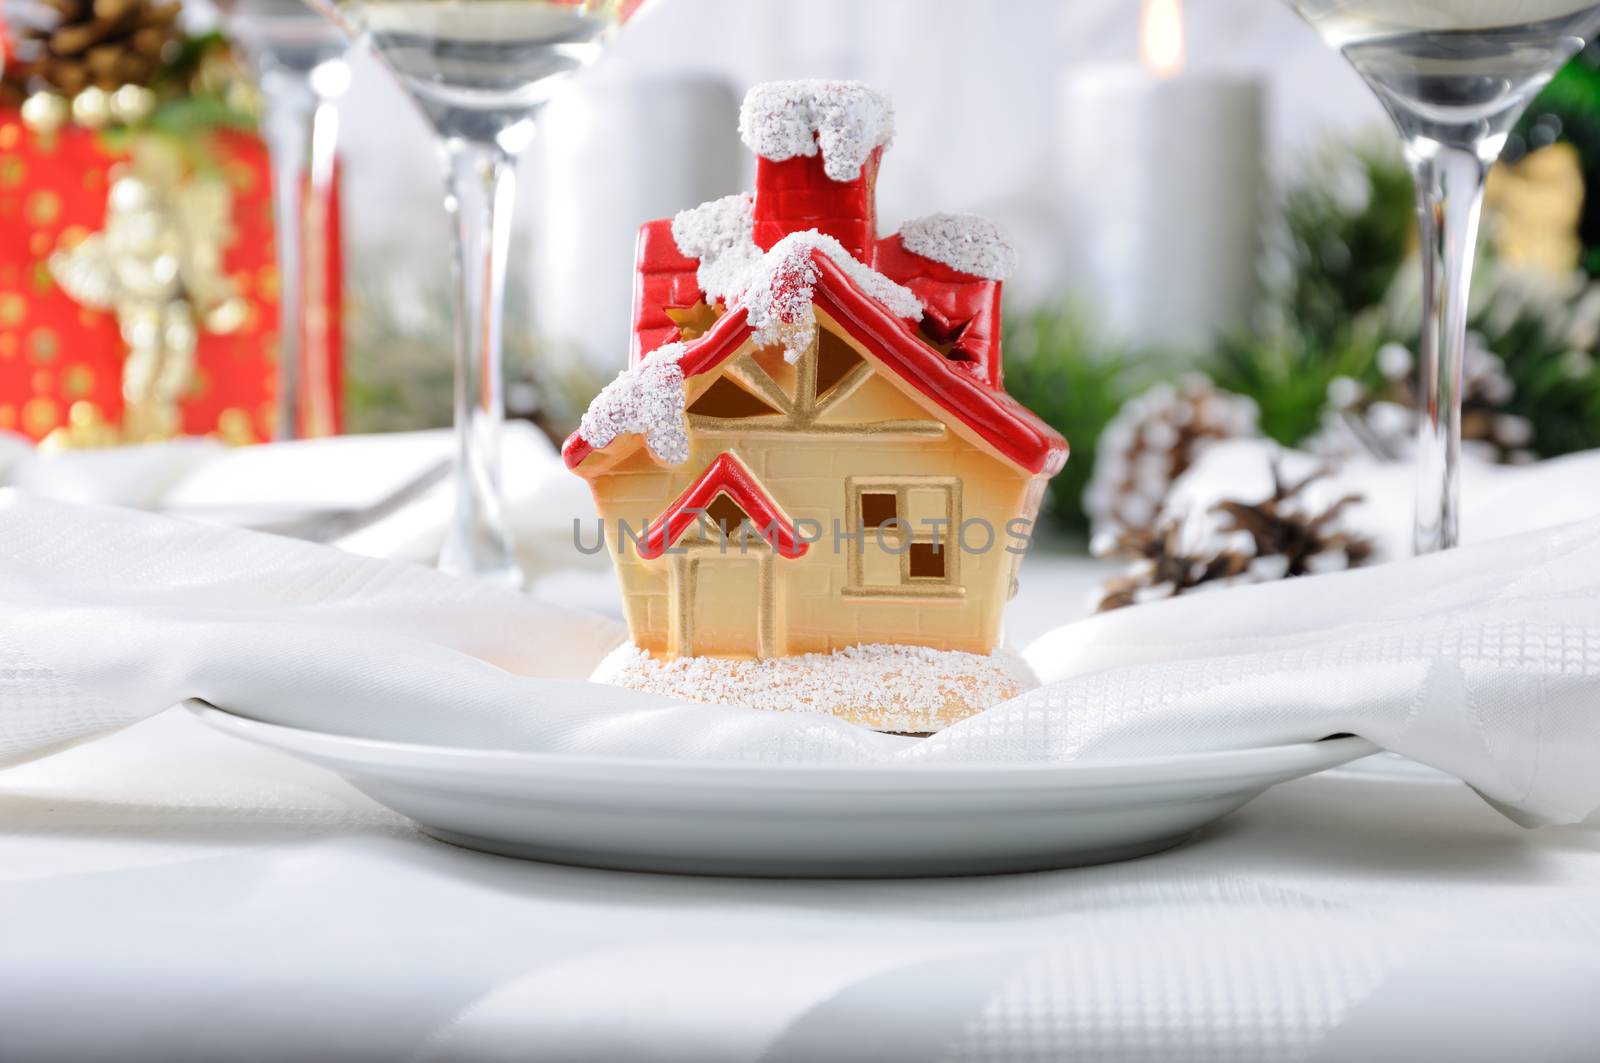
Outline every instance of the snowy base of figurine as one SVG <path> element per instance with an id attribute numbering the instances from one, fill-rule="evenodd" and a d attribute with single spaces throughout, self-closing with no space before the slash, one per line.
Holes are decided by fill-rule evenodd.
<path id="1" fill-rule="evenodd" d="M 677 699 L 781 711 L 828 715 L 880 731 L 907 734 L 930 734 L 1039 685 L 1037 679 L 1021 658 L 1005 650 L 989 655 L 896 644 L 864 644 L 833 651 L 767 659 L 704 656 L 659 659 L 627 642 L 605 657 L 590 680 L 645 691 Z"/>

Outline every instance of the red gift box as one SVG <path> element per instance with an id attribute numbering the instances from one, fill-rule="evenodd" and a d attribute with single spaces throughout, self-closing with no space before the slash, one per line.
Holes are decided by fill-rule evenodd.
<path id="1" fill-rule="evenodd" d="M 123 364 L 127 351 L 117 313 L 76 302 L 54 278 L 49 262 L 53 253 L 72 249 L 106 226 L 109 194 L 115 175 L 130 165 L 130 155 L 105 133 L 69 124 L 50 134 L 28 129 L 15 108 L 0 108 L 0 426 L 40 441 L 68 423 L 123 423 Z M 276 413 L 278 284 L 267 150 L 260 139 L 242 133 L 219 131 L 204 134 L 192 152 L 193 165 L 221 175 L 229 192 L 229 213 L 221 243 L 221 269 L 239 299 L 231 332 L 199 330 L 194 366 L 178 409 L 179 430 L 186 435 L 214 435 L 238 443 L 272 438 Z M 341 272 L 337 184 L 332 198 L 307 209 L 308 314 L 301 361 L 298 435 L 337 433 L 342 413 Z"/>

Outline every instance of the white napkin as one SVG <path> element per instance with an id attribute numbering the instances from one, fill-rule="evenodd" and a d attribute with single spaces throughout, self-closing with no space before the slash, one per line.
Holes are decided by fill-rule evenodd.
<path id="1" fill-rule="evenodd" d="M 139 508 L 157 508 L 163 494 L 188 473 L 227 454 L 230 449 L 212 439 L 185 438 L 139 446 L 82 449 L 53 452 L 38 452 L 30 440 L 16 433 L 0 432 L 0 484 L 60 500 L 121 505 Z"/>
<path id="2" fill-rule="evenodd" d="M 23 437 L 0 431 L 0 485 L 64 501 L 110 504 L 164 512 L 213 523 L 241 526 L 265 526 L 370 506 L 399 490 L 454 454 L 453 434 L 447 430 L 332 437 L 235 448 L 211 440 L 190 438 L 136 446 L 40 453 Z M 585 555 L 571 548 L 573 519 L 592 520 L 594 510 L 585 482 L 567 472 L 553 446 L 533 425 L 518 421 L 503 426 L 502 454 L 507 512 L 525 570 L 532 572 L 572 564 L 606 565 L 603 555 Z M 431 562 L 438 554 L 452 511 L 451 484 L 446 480 L 392 514 L 337 541 L 344 550 L 374 556 Z"/>
<path id="3" fill-rule="evenodd" d="M 6 493 L 0 507 L 0 758 L 20 759 L 142 718 L 194 696 L 241 715 L 294 726 L 389 739 L 588 754 L 767 761 L 1042 762 L 1262 745 L 1350 732 L 1458 776 L 1523 823 L 1579 821 L 1600 805 L 1600 520 L 1411 561 L 1134 607 L 1056 629 L 1026 650 L 1047 685 L 923 741 L 881 735 L 827 718 L 682 703 L 583 682 L 582 677 L 623 634 L 613 622 L 447 577 L 422 567 L 357 557 L 319 546 L 130 511 L 78 506 Z"/>

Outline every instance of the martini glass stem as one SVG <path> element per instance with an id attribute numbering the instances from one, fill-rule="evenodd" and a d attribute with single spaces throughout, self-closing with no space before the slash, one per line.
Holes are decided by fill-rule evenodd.
<path id="1" fill-rule="evenodd" d="M 1415 136 L 1408 141 L 1406 155 L 1416 187 L 1421 241 L 1423 318 L 1419 345 L 1418 386 L 1423 416 L 1419 431 L 1414 546 L 1417 555 L 1455 547 L 1459 540 L 1461 408 L 1469 294 L 1487 167 L 1498 153 L 1498 141 L 1485 161 L 1483 144 L 1461 147 Z"/>
<path id="2" fill-rule="evenodd" d="M 279 440 L 295 439 L 298 433 L 298 403 L 301 368 L 301 344 L 304 333 L 303 252 L 305 209 L 303 190 L 316 100 L 304 85 L 291 83 L 296 79 L 274 75 L 263 79 L 265 107 L 261 131 L 269 149 L 277 262 L 279 307 L 276 410 L 272 435 Z"/>
<path id="3" fill-rule="evenodd" d="M 514 162 L 496 142 L 447 137 L 442 144 L 449 178 L 448 206 L 454 222 L 455 334 L 455 507 L 439 562 L 442 570 L 518 587 L 522 581 L 502 499 L 500 441 L 504 412 L 502 327 L 505 279 L 515 192 Z"/>
<path id="4" fill-rule="evenodd" d="M 338 105 L 331 99 L 319 98 L 311 123 L 308 187 L 310 195 L 303 214 L 305 225 L 302 290 L 303 324 L 303 370 L 311 386 L 305 388 L 301 423 L 306 436 L 327 436 L 335 433 L 333 398 L 326 384 L 332 378 L 331 321 L 328 314 L 330 295 L 340 280 L 332 274 L 335 264 L 329 244 L 332 234 L 339 121 Z"/>

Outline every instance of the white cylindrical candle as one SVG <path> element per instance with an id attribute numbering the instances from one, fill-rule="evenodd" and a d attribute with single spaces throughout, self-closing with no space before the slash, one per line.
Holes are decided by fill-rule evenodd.
<path id="1" fill-rule="evenodd" d="M 1241 75 L 1197 73 L 1160 77 L 1139 65 L 1081 67 L 1063 72 L 1059 87 L 1060 200 L 1067 288 L 1110 334 L 1138 343 L 1191 347 L 1247 321 L 1257 297 L 1256 265 L 1266 184 L 1262 156 L 1264 93 L 1260 81 Z"/>
<path id="2" fill-rule="evenodd" d="M 536 253 L 534 314 L 548 368 L 580 372 L 601 383 L 626 365 L 631 331 L 634 248 L 640 224 L 742 189 L 746 155 L 738 139 L 738 97 L 726 81 L 694 74 L 636 77 L 616 73 L 608 77 L 588 76 L 553 99 L 540 118 L 535 195 L 531 196 Z"/>

